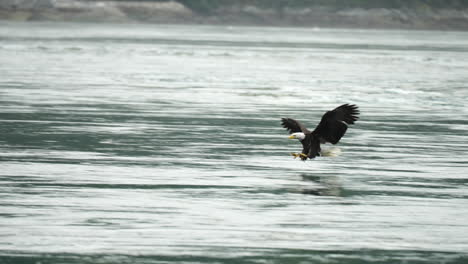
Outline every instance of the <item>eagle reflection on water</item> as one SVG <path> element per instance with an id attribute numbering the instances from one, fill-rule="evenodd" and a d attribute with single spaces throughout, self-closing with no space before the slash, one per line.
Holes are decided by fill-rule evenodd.
<path id="1" fill-rule="evenodd" d="M 344 194 L 342 185 L 340 181 L 339 177 L 333 175 L 319 176 L 304 173 L 300 175 L 303 181 L 312 181 L 320 186 L 314 187 L 305 187 L 299 189 L 302 194 L 314 195 L 319 196 L 335 196 L 340 197 Z"/>

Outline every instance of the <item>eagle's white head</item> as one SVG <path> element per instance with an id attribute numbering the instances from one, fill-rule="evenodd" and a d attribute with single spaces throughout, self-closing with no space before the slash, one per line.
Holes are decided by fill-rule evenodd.
<path id="1" fill-rule="evenodd" d="M 287 138 L 292 139 L 304 140 L 305 138 L 305 134 L 301 132 L 298 132 L 290 134 L 291 135 Z"/>

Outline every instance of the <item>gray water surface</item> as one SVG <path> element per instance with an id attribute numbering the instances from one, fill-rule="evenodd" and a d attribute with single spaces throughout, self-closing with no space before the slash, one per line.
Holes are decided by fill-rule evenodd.
<path id="1" fill-rule="evenodd" d="M 468 259 L 468 70 L 468 32 L 354 30 L 117 24 L 27 23 L 0 22 L 0 259 L 7 263 L 29 262 L 114 263 L 467 263 Z M 294 160 L 290 153 L 302 150 L 299 142 L 287 140 L 287 133 L 280 125 L 280 117 L 295 117 L 313 130 L 323 113 L 345 103 L 357 104 L 361 111 L 361 119 L 350 128 L 337 147 L 342 153 L 336 157 L 321 157 L 305 162 Z"/>

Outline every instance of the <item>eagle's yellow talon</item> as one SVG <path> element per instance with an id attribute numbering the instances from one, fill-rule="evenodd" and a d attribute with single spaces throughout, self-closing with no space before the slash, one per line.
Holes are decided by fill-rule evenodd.
<path id="1" fill-rule="evenodd" d="M 291 154 L 294 158 L 295 159 L 299 157 L 305 158 L 309 157 L 305 154 L 303 153 L 291 153 Z"/>

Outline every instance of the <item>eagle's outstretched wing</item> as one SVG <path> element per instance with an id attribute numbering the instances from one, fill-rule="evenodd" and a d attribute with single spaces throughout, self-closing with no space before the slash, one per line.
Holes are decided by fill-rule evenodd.
<path id="1" fill-rule="evenodd" d="M 323 116 L 319 124 L 316 128 L 312 133 L 318 136 L 321 141 L 329 142 L 333 144 L 338 143 L 341 138 L 345 133 L 349 124 L 353 124 L 358 119 L 359 111 L 356 105 L 345 104 L 338 107 L 331 111 L 326 112 Z"/>
<path id="2" fill-rule="evenodd" d="M 311 132 L 303 125 L 298 121 L 295 120 L 291 118 L 282 118 L 282 126 L 287 129 L 289 133 L 301 132 L 307 134 Z"/>

